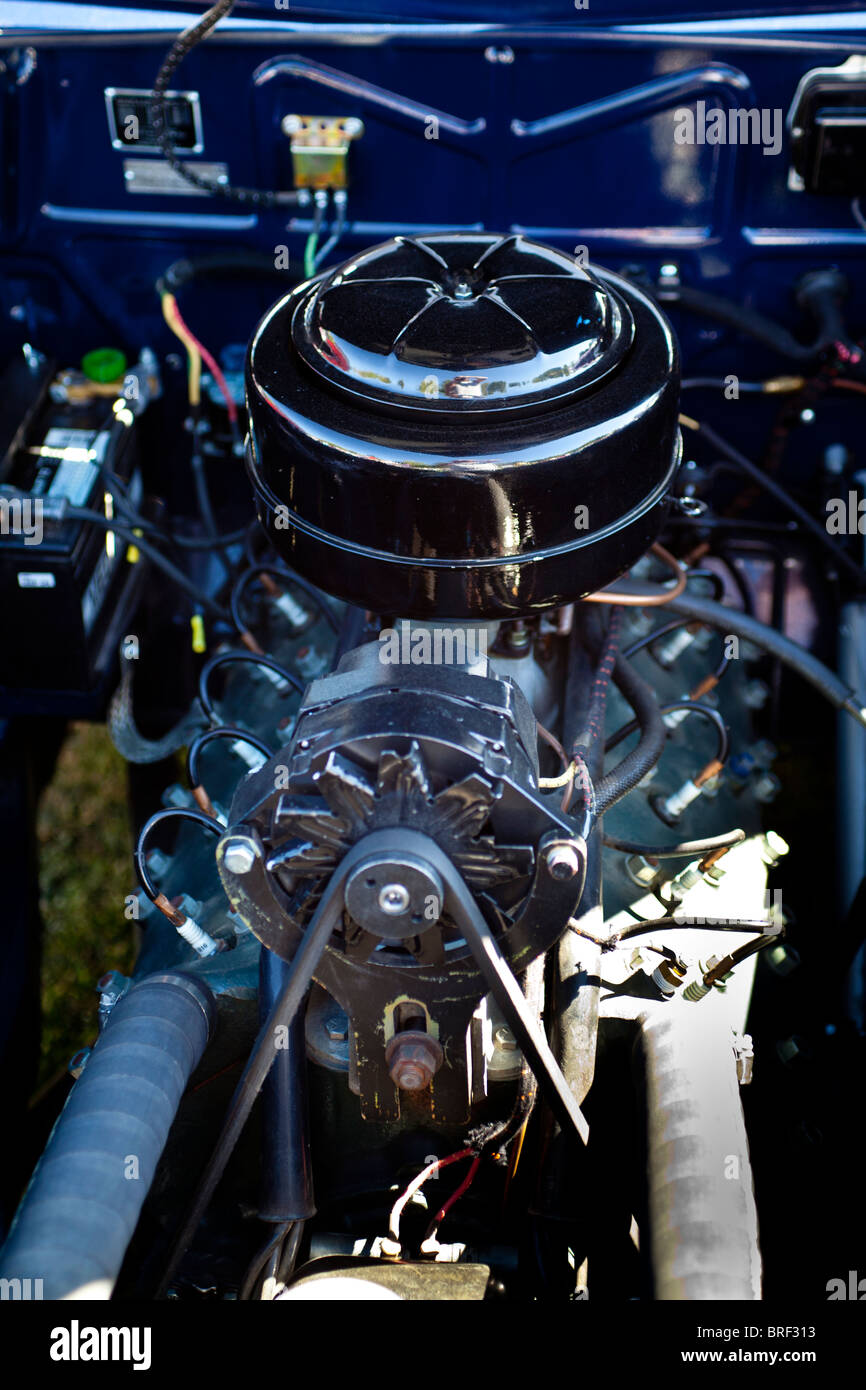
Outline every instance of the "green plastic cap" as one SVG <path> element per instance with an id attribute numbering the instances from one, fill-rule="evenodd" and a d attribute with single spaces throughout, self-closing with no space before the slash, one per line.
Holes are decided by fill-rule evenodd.
<path id="1" fill-rule="evenodd" d="M 125 354 L 119 349 L 108 347 L 91 350 L 83 357 L 81 363 L 81 368 L 86 377 L 93 381 L 101 383 L 111 383 L 122 377 L 126 369 L 127 361 Z"/>

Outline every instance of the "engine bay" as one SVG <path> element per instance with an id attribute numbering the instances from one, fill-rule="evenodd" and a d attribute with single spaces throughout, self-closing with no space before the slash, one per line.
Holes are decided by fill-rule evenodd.
<path id="1" fill-rule="evenodd" d="M 484 1301 L 496 1303 L 827 1302 L 863 1260 L 858 1095 L 864 1069 L 866 878 L 866 310 L 863 113 L 866 109 L 866 31 L 858 14 L 728 16 L 620 7 L 603 17 L 522 3 L 508 19 L 455 5 L 274 8 L 221 1 L 203 13 L 176 6 L 0 5 L 3 140 L 0 527 L 0 785 L 9 899 L 3 1035 L 14 1146 L 0 1167 L 2 1296 L 107 1302 Z M 69 721 L 103 723 L 126 765 L 134 850 L 121 915 L 135 940 L 134 966 L 98 979 L 92 1025 L 62 1082 L 29 1106 L 38 1051 L 40 925 L 33 820 Z"/>

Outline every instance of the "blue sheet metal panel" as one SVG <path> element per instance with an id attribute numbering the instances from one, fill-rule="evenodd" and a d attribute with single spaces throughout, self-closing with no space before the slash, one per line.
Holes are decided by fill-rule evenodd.
<path id="1" fill-rule="evenodd" d="M 788 288 L 795 273 L 828 258 L 857 266 L 866 243 L 845 199 L 813 199 L 787 190 L 787 153 L 766 157 L 760 147 L 678 146 L 673 139 L 674 111 L 690 102 L 755 105 L 786 112 L 800 76 L 817 62 L 837 61 L 864 44 L 851 37 L 829 59 L 811 48 L 670 40 L 663 46 L 640 37 L 587 39 L 551 32 L 498 45 L 440 29 L 422 38 L 391 31 L 366 44 L 345 36 L 341 42 L 211 42 L 192 54 L 179 71 L 177 85 L 201 92 L 206 160 L 226 161 L 233 180 L 264 187 L 288 186 L 291 156 L 278 122 L 288 112 L 360 115 L 367 131 L 353 151 L 347 252 L 399 231 L 448 226 L 522 227 L 565 247 L 584 242 L 602 264 L 643 263 L 651 274 L 673 258 L 689 281 L 745 298 L 795 324 Z M 4 172 L 2 342 L 5 349 L 22 340 L 22 322 L 32 340 L 67 357 L 103 340 L 170 349 L 150 287 L 167 262 L 178 255 L 232 246 L 268 249 L 286 243 L 298 265 L 309 220 L 291 212 L 256 213 L 223 200 L 129 194 L 123 179 L 123 154 L 111 148 L 103 95 L 106 86 L 150 87 L 165 50 L 162 41 L 125 45 L 117 41 L 74 45 L 46 42 L 37 47 L 35 67 L 22 84 L 7 76 L 6 130 L 15 147 Z M 240 296 L 222 288 L 194 298 L 197 328 L 216 346 L 245 339 L 250 325 Z M 715 341 L 713 330 L 690 323 L 685 337 L 697 345 Z M 435 114 L 439 138 L 427 138 Z"/>

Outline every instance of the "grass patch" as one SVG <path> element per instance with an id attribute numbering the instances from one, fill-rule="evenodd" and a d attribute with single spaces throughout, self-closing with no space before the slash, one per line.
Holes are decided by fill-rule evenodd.
<path id="1" fill-rule="evenodd" d="M 80 1047 L 92 1043 L 97 1031 L 97 978 L 111 967 L 129 974 L 135 959 L 135 924 L 124 917 L 124 899 L 136 888 L 127 811 L 125 762 L 112 745 L 105 726 L 81 723 L 71 725 L 51 784 L 42 797 L 37 821 L 40 861 L 40 907 L 45 927 L 42 974 L 43 1030 L 39 1085 L 54 1075 Z"/>

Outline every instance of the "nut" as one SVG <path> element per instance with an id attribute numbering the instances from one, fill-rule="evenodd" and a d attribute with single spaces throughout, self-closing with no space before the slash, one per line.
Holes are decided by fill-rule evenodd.
<path id="1" fill-rule="evenodd" d="M 433 1077 L 443 1063 L 444 1055 L 440 1045 L 429 1033 L 412 1030 L 407 1030 L 394 1035 L 386 1046 L 385 1055 L 392 1081 L 400 1090 L 419 1091 L 429 1086 Z"/>
<path id="2" fill-rule="evenodd" d="M 228 872 L 237 875 L 244 875 L 250 872 L 258 857 L 255 845 L 251 840 L 239 837 L 231 838 L 226 844 L 223 853 L 223 863 Z"/>
<path id="3" fill-rule="evenodd" d="M 580 858 L 575 847 L 567 842 L 554 845 L 547 853 L 546 862 L 548 871 L 553 878 L 559 881 L 564 881 L 575 877 L 580 869 Z"/>

